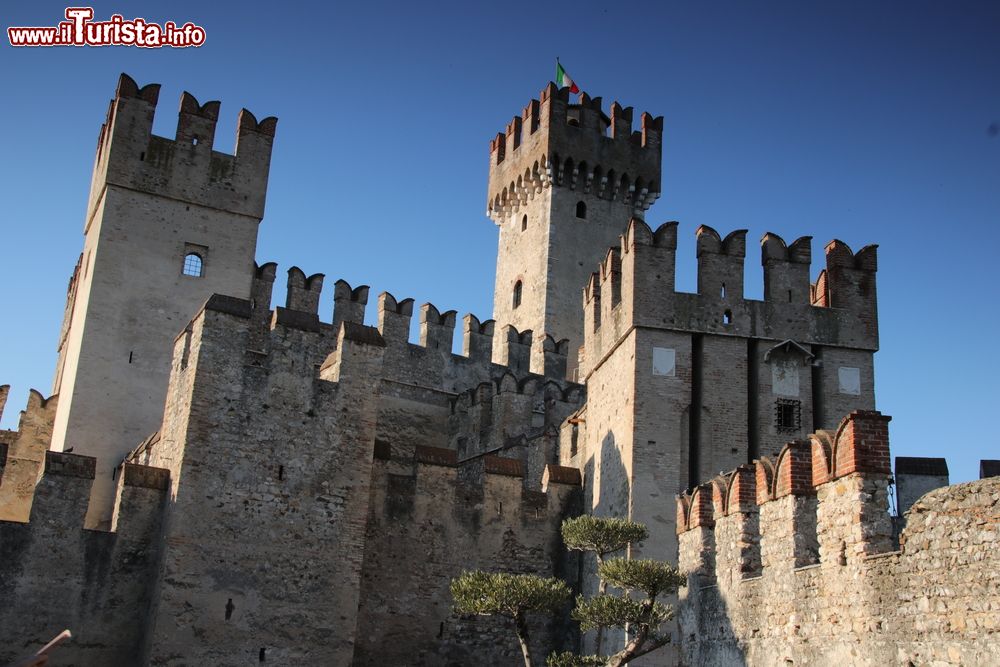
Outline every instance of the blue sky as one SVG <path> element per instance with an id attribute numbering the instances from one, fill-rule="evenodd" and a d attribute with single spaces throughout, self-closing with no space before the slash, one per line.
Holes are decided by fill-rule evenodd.
<path id="1" fill-rule="evenodd" d="M 998 406 L 996 342 L 1000 331 L 994 260 L 1000 241 L 1000 131 L 1000 50 L 1000 2 L 564 3 L 284 3 L 258 7 L 223 3 L 123 2 L 95 4 L 97 19 L 117 13 L 161 23 L 191 21 L 206 28 L 207 44 L 197 49 L 78 48 L 22 49 L 0 46 L 0 126 L 6 130 L 0 173 L 0 302 L 3 306 L 0 382 L 13 385 L 3 426 L 13 428 L 29 387 L 50 388 L 67 280 L 82 246 L 82 225 L 97 134 L 120 71 L 141 83 L 163 83 L 154 131 L 172 137 L 180 91 L 223 102 L 215 149 L 231 152 L 239 107 L 280 118 L 257 259 L 370 286 L 373 296 L 384 290 L 486 318 L 490 316 L 497 230 L 485 216 L 488 141 L 554 74 L 555 56 L 588 93 L 664 116 L 663 196 L 647 214 L 647 222 L 681 221 L 677 280 L 680 290 L 695 289 L 694 232 L 698 225 L 749 230 L 746 296 L 760 299 L 763 281 L 755 241 L 768 230 L 790 239 L 813 235 L 813 275 L 823 266 L 822 245 L 836 236 L 855 248 L 880 243 L 878 285 L 882 350 L 876 355 L 878 408 L 894 417 L 890 434 L 896 455 L 947 456 L 954 482 L 977 477 L 979 458 L 1000 458 L 1000 443 L 990 425 Z M 3 25 L 56 25 L 66 5 L 40 1 L 4 4 Z M 322 313 L 332 310 L 332 288 L 325 296 Z"/>

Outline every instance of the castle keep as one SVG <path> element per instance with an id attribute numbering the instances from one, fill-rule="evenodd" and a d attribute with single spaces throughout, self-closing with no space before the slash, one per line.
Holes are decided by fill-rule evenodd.
<path id="1" fill-rule="evenodd" d="M 53 393 L 60 396 L 53 435 L 53 449 L 73 448 L 98 459 L 88 525 L 108 528 L 113 497 L 113 471 L 126 453 L 160 424 L 170 365 L 170 341 L 205 300 L 208 291 L 246 298 L 256 250 L 257 227 L 263 215 L 275 118 L 259 122 L 245 108 L 239 115 L 235 156 L 212 150 L 220 102 L 201 103 L 188 93 L 182 95 L 175 139 L 152 136 L 152 124 L 160 86 L 152 83 L 140 89 L 129 77 L 122 77 L 100 133 L 84 227 L 84 249 L 71 281 L 62 330 Z"/>
<path id="2" fill-rule="evenodd" d="M 875 412 L 873 356 L 878 347 L 875 248 L 826 243 L 823 270 L 811 281 L 812 239 L 761 238 L 764 300 L 743 297 L 746 232 L 697 227 L 697 294 L 674 289 L 678 223 L 648 226 L 642 216 L 660 194 L 663 119 L 643 113 L 633 130 L 633 110 L 582 95 L 576 104 L 551 83 L 491 141 L 487 212 L 500 229 L 493 320 L 466 314 L 336 280 L 332 314 L 318 311 L 326 276 L 292 267 L 279 274 L 277 265 L 254 260 L 277 121 L 240 112 L 235 156 L 212 149 L 219 104 L 182 95 L 175 139 L 150 134 L 159 89 L 122 76 L 100 135 L 80 261 L 70 282 L 53 396 L 31 393 L 18 430 L 0 434 L 0 663 L 14 659 L 68 626 L 75 636 L 52 664 L 121 665 L 454 665 L 513 664 L 520 654 L 503 622 L 455 615 L 447 585 L 464 570 L 478 568 L 559 576 L 584 592 L 595 588 L 590 566 L 562 547 L 560 522 L 581 513 L 629 517 L 647 524 L 651 536 L 629 554 L 673 561 L 690 574 L 672 649 L 645 657 L 641 664 L 763 664 L 818 655 L 808 639 L 834 642 L 817 620 L 784 621 L 783 614 L 820 614 L 808 595 L 849 590 L 866 621 L 899 624 L 889 593 L 919 591 L 920 562 L 940 559 L 969 516 L 984 525 L 980 561 L 995 563 L 997 490 L 990 486 L 937 490 L 913 506 L 932 513 L 940 502 L 960 502 L 939 535 L 911 515 L 903 553 L 887 556 L 888 419 Z M 995 628 L 975 619 L 952 628 L 957 650 L 941 659 L 974 661 L 996 646 Z M 860 626 L 837 639 L 837 656 L 910 651 L 908 630 L 891 630 L 874 650 Z M 567 616 L 532 621 L 539 652 L 577 649 L 583 639 Z M 768 597 L 778 581 L 791 600 L 778 605 Z M 367 308 L 377 309 L 377 327 L 363 325 Z M 408 341 L 413 317 L 419 320 L 419 341 Z M 964 575 L 938 570 L 944 586 Z M 760 638 L 780 635 L 784 643 L 766 647 Z M 979 598 L 998 605 L 995 586 Z M 457 326 L 463 353 L 452 353 Z"/>

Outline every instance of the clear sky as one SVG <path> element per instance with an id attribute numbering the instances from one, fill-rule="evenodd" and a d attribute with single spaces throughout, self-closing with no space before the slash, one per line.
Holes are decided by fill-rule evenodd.
<path id="1" fill-rule="evenodd" d="M 82 246 L 82 227 L 97 134 L 121 70 L 140 83 L 163 83 L 154 131 L 173 137 L 179 94 L 187 89 L 201 101 L 223 100 L 215 149 L 232 152 L 238 109 L 280 117 L 257 259 L 305 269 L 372 287 L 369 320 L 379 291 L 489 318 L 497 232 L 485 215 L 489 139 L 553 78 L 556 55 L 586 92 L 665 117 L 662 197 L 647 214 L 649 224 L 680 220 L 677 281 L 680 290 L 695 290 L 694 230 L 704 223 L 722 232 L 749 228 L 746 297 L 762 298 L 762 275 L 756 242 L 767 230 L 791 239 L 813 235 L 813 276 L 823 267 L 822 246 L 836 236 L 855 248 L 880 243 L 878 285 L 882 350 L 876 355 L 877 408 L 894 417 L 890 437 L 896 455 L 947 456 L 953 481 L 977 478 L 979 458 L 1000 458 L 1000 440 L 992 427 L 998 406 L 1000 313 L 995 262 L 1000 235 L 1000 2 L 736 2 L 570 3 L 286 2 L 282 3 L 124 2 L 96 4 L 98 20 L 116 13 L 160 23 L 193 21 L 207 30 L 206 45 L 192 49 L 84 48 L 16 49 L 0 46 L 0 125 L 6 132 L 0 164 L 0 304 L 0 382 L 13 385 L 3 426 L 13 428 L 30 386 L 49 392 L 68 277 Z M 66 5 L 40 0 L 4 4 L 3 26 L 56 25 Z M 332 308 L 332 288 L 321 305 L 327 318 Z"/>

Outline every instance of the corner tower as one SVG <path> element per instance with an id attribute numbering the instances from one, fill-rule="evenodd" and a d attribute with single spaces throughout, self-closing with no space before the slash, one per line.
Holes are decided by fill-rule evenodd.
<path id="1" fill-rule="evenodd" d="M 99 137 L 84 230 L 85 247 L 70 282 L 53 391 L 60 395 L 51 448 L 97 457 L 97 467 L 87 526 L 107 526 L 113 501 L 113 471 L 125 455 L 161 424 L 174 339 L 211 293 L 250 297 L 259 222 L 263 215 L 271 151 L 277 120 L 271 117 L 258 122 L 246 108 L 239 113 L 235 156 L 212 150 L 220 102 L 199 103 L 189 92 L 182 95 L 175 139 L 151 134 L 160 85 L 139 86 L 129 76 L 122 74 Z"/>
<path id="2" fill-rule="evenodd" d="M 632 129 L 633 109 L 612 103 L 609 118 L 602 110 L 602 100 L 581 93 L 576 104 L 569 103 L 569 89 L 558 90 L 552 82 L 491 141 L 488 214 L 500 229 L 494 300 L 494 318 L 499 329 L 510 324 L 520 331 L 532 330 L 534 338 L 541 341 L 545 335 L 569 340 L 569 373 L 575 373 L 577 348 L 583 343 L 583 315 L 579 296 L 594 267 L 617 241 L 633 216 L 641 216 L 660 195 L 662 118 L 642 113 L 639 132 Z"/>

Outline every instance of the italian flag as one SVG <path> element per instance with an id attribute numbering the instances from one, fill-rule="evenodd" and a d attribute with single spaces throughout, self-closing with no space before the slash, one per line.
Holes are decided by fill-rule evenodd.
<path id="1" fill-rule="evenodd" d="M 556 84 L 559 89 L 566 88 L 566 87 L 570 88 L 570 92 L 575 94 L 580 92 L 579 88 L 557 60 Z"/>

